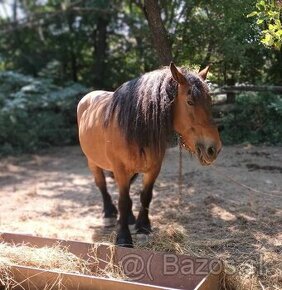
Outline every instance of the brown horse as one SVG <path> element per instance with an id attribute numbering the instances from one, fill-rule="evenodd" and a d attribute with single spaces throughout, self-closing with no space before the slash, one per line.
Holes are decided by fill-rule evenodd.
<path id="1" fill-rule="evenodd" d="M 89 167 L 94 176 L 96 184 L 102 193 L 104 204 L 104 218 L 116 217 L 117 211 L 107 190 L 103 169 L 112 171 L 119 189 L 119 195 L 118 206 L 119 214 L 118 231 L 116 243 L 123 246 L 132 246 L 132 240 L 128 224 L 135 221 L 132 212 L 132 202 L 129 195 L 131 180 L 138 173 L 143 173 L 143 189 L 141 193 L 141 208 L 135 226 L 138 233 L 149 233 L 151 229 L 148 213 L 152 195 L 153 185 L 160 171 L 163 158 L 169 139 L 175 132 L 179 134 L 182 145 L 189 151 L 197 156 L 202 165 L 209 165 L 215 160 L 221 148 L 221 143 L 218 131 L 211 115 L 211 100 L 207 84 L 204 81 L 208 72 L 208 67 L 197 74 L 189 72 L 183 68 L 177 68 L 172 62 L 170 66 L 144 74 L 140 77 L 122 84 L 115 92 L 94 91 L 85 96 L 80 102 L 77 109 L 80 145 L 87 158 Z"/>

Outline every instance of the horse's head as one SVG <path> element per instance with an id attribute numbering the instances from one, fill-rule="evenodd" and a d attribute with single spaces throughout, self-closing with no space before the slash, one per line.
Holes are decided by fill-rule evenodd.
<path id="1" fill-rule="evenodd" d="M 209 94 L 209 90 L 207 85 L 204 81 L 206 78 L 208 71 L 208 67 L 196 74 L 187 74 L 183 73 L 171 62 L 170 68 L 173 78 L 178 84 L 178 92 L 175 98 L 173 106 L 173 126 L 176 132 L 180 135 L 181 141 L 183 146 L 192 153 L 196 154 L 202 165 L 209 165 L 215 160 L 221 148 L 221 143 L 219 133 L 217 127 L 212 118 L 211 109 L 211 98 Z"/>

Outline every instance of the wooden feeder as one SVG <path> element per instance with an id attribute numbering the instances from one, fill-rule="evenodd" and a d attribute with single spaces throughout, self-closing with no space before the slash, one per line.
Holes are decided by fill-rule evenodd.
<path id="1" fill-rule="evenodd" d="M 78 289 L 83 290 L 90 289 L 109 290 L 162 289 L 210 290 L 215 290 L 220 288 L 220 279 L 223 268 L 222 263 L 215 259 L 190 257 L 186 255 L 179 255 L 168 253 L 153 252 L 137 249 L 114 247 L 113 263 L 117 265 L 122 265 L 123 270 L 128 279 L 126 280 L 121 280 L 97 277 L 95 274 L 91 275 L 72 274 L 61 272 L 31 267 L 16 265 L 11 266 L 11 270 L 15 280 L 19 286 L 12 289 L 43 289 L 47 285 L 56 285 L 53 289 Z M 44 238 L 27 235 L 7 233 L 2 233 L 0 236 L 0 241 L 11 244 L 27 244 L 32 247 L 53 247 L 59 243 L 62 247 L 67 247 L 70 252 L 79 257 L 85 259 L 89 259 L 89 253 L 93 248 L 93 244 L 81 242 Z M 110 255 L 110 247 L 104 244 L 99 244 L 96 248 L 99 261 L 99 266 L 102 270 L 106 265 Z M 56 281 L 60 281 L 60 286 L 56 284 Z"/>

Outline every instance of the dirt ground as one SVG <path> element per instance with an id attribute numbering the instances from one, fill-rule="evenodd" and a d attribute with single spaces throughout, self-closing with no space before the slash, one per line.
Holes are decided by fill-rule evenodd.
<path id="1" fill-rule="evenodd" d="M 178 175 L 179 169 L 178 148 L 173 148 L 167 151 L 160 176 L 156 182 L 151 210 L 151 221 L 155 229 L 165 228 L 171 224 L 183 228 L 191 242 L 191 251 L 198 255 L 205 254 L 217 256 L 235 265 L 240 274 L 245 280 L 244 289 L 282 289 L 281 265 L 282 239 L 282 147 L 256 147 L 248 145 L 230 147 L 224 147 L 215 164 L 209 167 L 201 167 L 198 162 L 183 151 L 183 181 L 181 202 L 179 205 Z M 101 239 L 101 197 L 94 185 L 93 180 L 79 147 L 51 148 L 37 155 L 25 155 L 0 159 L 0 231 L 26 233 L 42 236 L 90 242 L 94 239 Z M 140 176 L 132 186 L 131 195 L 134 201 L 134 213 L 138 212 L 141 181 Z M 107 177 L 109 189 L 116 203 L 118 196 L 114 181 Z"/>

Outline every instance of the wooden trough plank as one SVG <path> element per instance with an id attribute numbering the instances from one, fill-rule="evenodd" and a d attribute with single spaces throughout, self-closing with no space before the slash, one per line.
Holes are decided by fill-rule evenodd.
<path id="1" fill-rule="evenodd" d="M 144 284 L 140 283 L 134 283 L 126 281 L 117 280 L 85 275 L 72 274 L 38 269 L 37 268 L 17 266 L 13 266 L 12 271 L 15 277 L 18 284 L 14 289 L 17 290 L 21 290 L 26 289 L 30 290 L 45 289 L 49 289 L 49 287 L 53 290 L 61 290 L 65 289 L 70 290 L 87 290 L 91 289 L 96 290 L 108 290 L 115 289 L 132 290 L 138 290 L 142 289 L 147 290 L 166 289 L 171 290 L 175 290 L 175 288 L 170 288 Z"/>

